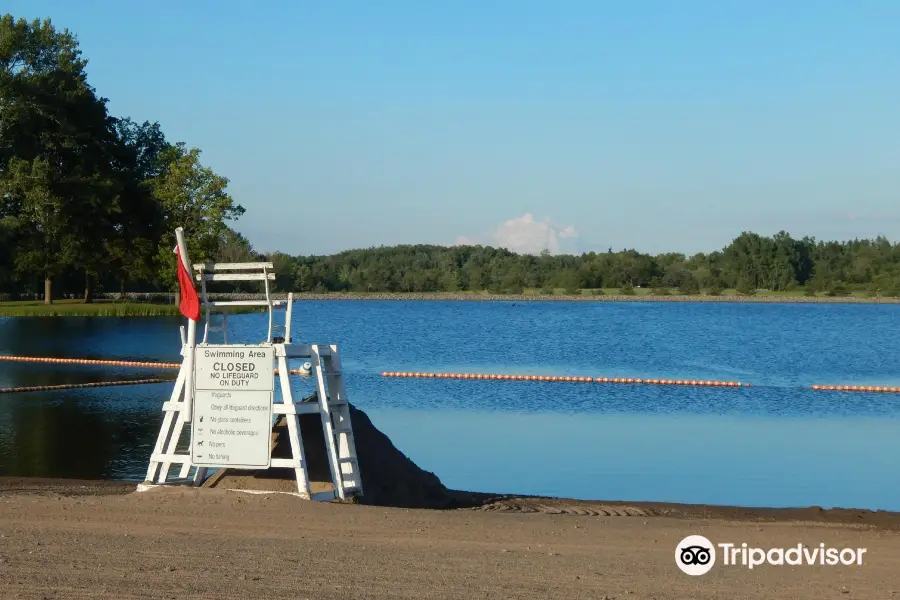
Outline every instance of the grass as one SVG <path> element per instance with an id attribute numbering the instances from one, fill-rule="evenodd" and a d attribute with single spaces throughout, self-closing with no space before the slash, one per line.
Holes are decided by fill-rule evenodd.
<path id="1" fill-rule="evenodd" d="M 86 304 L 80 300 L 55 300 L 53 304 L 47 305 L 39 301 L 22 301 L 0 302 L 0 317 L 148 317 L 175 316 L 180 314 L 174 304 L 161 304 L 104 300 L 96 300 L 92 303 Z M 233 307 L 231 313 L 238 313 L 257 312 L 256 307 Z"/>

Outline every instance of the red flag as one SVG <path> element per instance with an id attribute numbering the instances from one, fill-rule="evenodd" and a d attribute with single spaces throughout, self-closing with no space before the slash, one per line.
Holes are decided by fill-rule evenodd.
<path id="1" fill-rule="evenodd" d="M 191 320 L 198 321 L 200 317 L 200 309 L 199 300 L 191 275 L 185 267 L 178 247 L 176 245 L 175 250 L 177 257 L 177 276 L 180 287 L 180 301 L 179 308 L 182 315 Z"/>

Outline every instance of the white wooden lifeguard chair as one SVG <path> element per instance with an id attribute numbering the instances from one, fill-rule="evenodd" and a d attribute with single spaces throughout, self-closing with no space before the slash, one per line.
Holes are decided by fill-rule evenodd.
<path id="1" fill-rule="evenodd" d="M 294 470 L 298 496 L 320 500 L 343 499 L 362 494 L 362 484 L 351 422 L 349 402 L 345 390 L 338 346 L 333 344 L 294 344 L 291 337 L 292 294 L 288 294 L 287 300 L 273 300 L 269 282 L 275 278 L 272 262 L 247 262 L 243 263 L 201 263 L 192 265 L 196 278 L 201 284 L 200 302 L 205 312 L 203 338 L 200 344 L 195 343 L 197 322 L 188 319 L 187 331 L 181 327 L 183 361 L 170 400 L 163 404 L 164 418 L 158 438 L 149 463 L 145 484 L 187 483 L 199 486 L 206 479 L 208 468 L 193 465 L 189 443 L 186 452 L 176 452 L 185 423 L 191 423 L 194 393 L 194 354 L 197 349 L 217 347 L 209 342 L 209 332 L 222 331 L 224 344 L 228 343 L 228 311 L 235 306 L 266 306 L 268 313 L 268 327 L 265 341 L 258 345 L 273 348 L 280 398 L 273 395 L 272 426 L 282 417 L 286 420 L 291 458 L 271 458 L 270 468 L 290 468 Z M 300 414 L 320 414 L 333 491 L 323 494 L 311 494 L 308 468 L 300 431 Z M 265 300 L 210 300 L 205 283 L 216 281 L 263 281 Z M 295 401 L 291 386 L 288 361 L 292 358 L 305 358 L 311 361 L 311 374 L 315 382 L 316 402 Z M 274 312 L 276 308 L 285 308 L 284 325 L 275 325 Z M 176 232 L 182 257 L 189 264 L 180 227 Z M 169 476 L 170 467 L 180 465 L 179 477 L 172 481 Z M 212 320 L 217 315 L 222 318 L 219 326 L 213 325 Z"/>

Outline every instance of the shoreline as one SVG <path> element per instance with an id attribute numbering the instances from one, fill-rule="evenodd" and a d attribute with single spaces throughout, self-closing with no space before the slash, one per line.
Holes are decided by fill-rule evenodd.
<path id="1" fill-rule="evenodd" d="M 731 294 L 718 296 L 698 295 L 607 294 L 601 295 L 588 294 L 568 295 L 463 293 L 439 292 L 422 293 L 402 292 L 335 292 L 321 293 L 301 292 L 292 294 L 295 302 L 333 301 L 342 302 L 486 302 L 513 304 L 522 303 L 689 303 L 758 304 L 840 304 L 899 305 L 900 298 L 850 296 L 836 297 L 818 296 L 762 295 L 744 296 Z M 0 302 L 0 318 L 65 317 L 100 317 L 111 318 L 134 317 L 179 317 L 175 304 L 159 304 L 159 294 L 130 293 L 124 298 L 110 297 L 94 304 L 83 304 L 76 301 L 67 301 L 47 305 L 33 301 Z M 224 293 L 211 295 L 211 300 L 265 300 L 265 294 L 247 293 Z M 232 314 L 263 312 L 254 308 L 236 307 Z M 288 293 L 274 293 L 269 296 L 274 300 L 286 300 Z"/>
<path id="2" fill-rule="evenodd" d="M 900 531 L 900 512 L 842 507 L 823 508 L 818 506 L 798 507 L 775 507 L 698 504 L 648 501 L 606 500 L 590 500 L 555 497 L 489 493 L 452 490 L 464 501 L 451 508 L 395 508 L 404 511 L 412 510 L 427 513 L 440 513 L 464 511 L 606 517 L 664 518 L 682 520 L 713 520 L 726 522 L 801 523 L 847 526 L 860 526 L 883 530 Z M 12 496 L 90 497 L 94 498 L 127 496 L 136 493 L 140 482 L 119 480 L 87 480 L 59 478 L 0 476 L 0 498 Z M 232 491 L 226 488 L 193 487 L 170 484 L 163 488 L 184 493 L 218 493 Z M 276 489 L 271 495 L 282 495 Z"/>
<path id="3" fill-rule="evenodd" d="M 321 294 L 307 293 L 294 293 L 292 298 L 296 301 L 325 300 L 358 301 L 396 300 L 415 301 L 472 301 L 495 302 L 687 302 L 754 303 L 798 303 L 863 304 L 900 304 L 900 298 L 876 297 L 817 297 L 795 296 L 739 296 L 735 295 L 711 296 L 702 295 L 690 296 L 668 295 L 541 295 L 469 294 L 435 292 L 437 293 L 360 293 L 330 292 Z M 273 294 L 273 298 L 284 299 L 287 294 Z"/>

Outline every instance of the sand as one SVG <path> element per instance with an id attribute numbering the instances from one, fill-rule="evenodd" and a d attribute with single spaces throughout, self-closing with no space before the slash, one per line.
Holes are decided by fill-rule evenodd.
<path id="1" fill-rule="evenodd" d="M 900 513 L 812 508 L 782 510 L 647 503 L 575 501 L 570 499 L 504 496 L 450 490 L 398 450 L 361 410 L 351 410 L 366 495 L 357 504 L 313 502 L 278 492 L 296 489 L 277 473 L 224 472 L 205 488 L 165 487 L 137 493 L 135 483 L 12 478 L 0 478 L 0 599 L 281 599 L 447 599 L 454 598 L 741 599 L 900 598 Z M 680 540 L 695 533 L 713 540 L 766 548 L 825 545 L 837 548 L 866 548 L 862 566 L 767 566 L 751 569 L 718 565 L 701 577 L 689 577 L 676 568 L 675 549 Z M 301 422 L 315 492 L 330 487 L 318 416 Z M 276 489 L 276 493 L 253 495 L 226 488 Z"/>
<path id="2" fill-rule="evenodd" d="M 655 505 L 582 503 L 583 514 L 549 514 L 557 510 L 526 512 L 514 502 L 492 509 L 425 510 L 312 502 L 281 494 L 260 496 L 213 489 L 158 488 L 137 494 L 126 484 L 0 479 L 0 599 L 192 599 L 196 598 L 385 599 L 515 598 L 716 599 L 804 599 L 843 598 L 887 599 L 900 596 L 900 514 L 872 513 L 867 525 L 827 524 L 821 511 L 759 514 L 747 509 L 697 519 L 706 508 Z M 804 544 L 867 548 L 863 565 L 737 568 L 718 566 L 702 577 L 688 577 L 675 567 L 674 554 L 676 543 L 688 534 L 768 548 Z"/>

